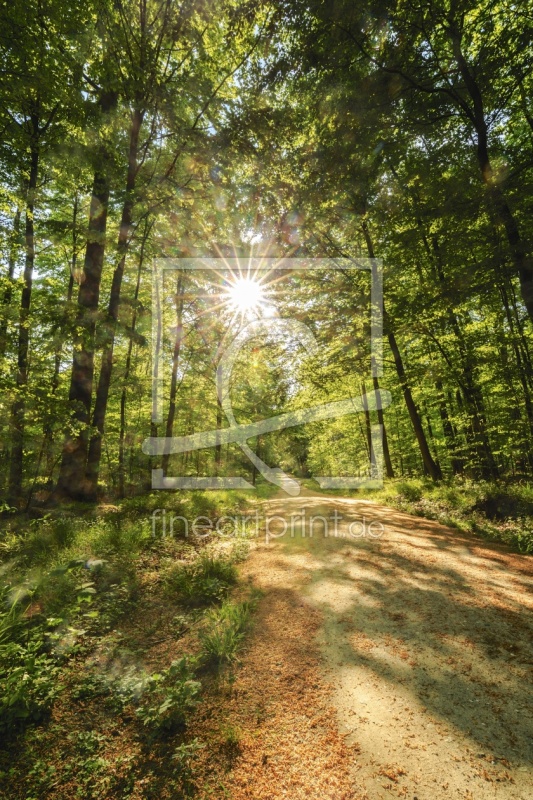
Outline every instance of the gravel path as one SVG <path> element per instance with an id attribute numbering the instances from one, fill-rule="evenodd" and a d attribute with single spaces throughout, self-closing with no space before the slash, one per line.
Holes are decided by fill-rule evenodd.
<path id="1" fill-rule="evenodd" d="M 407 797 L 416 800 L 439 800 L 443 798 L 504 798 L 526 800 L 533 798 L 533 714 L 530 677 L 533 663 L 532 558 L 510 553 L 507 549 L 370 502 L 305 494 L 298 498 L 279 497 L 265 504 L 264 512 L 289 521 L 285 534 L 257 545 L 242 569 L 264 592 L 257 623 L 236 684 L 243 681 L 244 694 L 233 710 L 245 732 L 243 747 L 231 770 L 231 797 L 371 798 Z M 258 691 L 264 708 L 277 709 L 267 724 L 266 739 L 251 733 L 246 693 Z M 284 524 L 280 518 L 269 523 L 274 536 L 283 532 Z M 329 536 L 324 535 L 324 520 L 315 520 L 310 537 L 311 515 L 326 519 Z M 301 525 L 302 509 L 306 513 L 304 537 Z"/>

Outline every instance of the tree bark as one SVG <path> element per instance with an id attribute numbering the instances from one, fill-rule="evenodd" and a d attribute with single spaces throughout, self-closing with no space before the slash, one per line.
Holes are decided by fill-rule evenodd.
<path id="1" fill-rule="evenodd" d="M 11 236 L 8 261 L 8 271 L 6 277 L 6 286 L 5 286 L 2 300 L 3 314 L 0 326 L 0 358 L 4 357 L 6 350 L 8 337 L 7 337 L 9 313 L 9 307 L 12 299 L 13 291 L 13 280 L 17 258 L 17 253 L 19 245 L 21 210 L 17 207 L 13 223 L 13 228 Z"/>
<path id="2" fill-rule="evenodd" d="M 25 215 L 25 263 L 20 307 L 17 361 L 16 394 L 11 410 L 12 440 L 8 496 L 11 503 L 18 503 L 22 490 L 24 437 L 26 402 L 25 396 L 28 377 L 29 319 L 35 258 L 34 223 L 35 194 L 37 186 L 39 163 L 39 116 L 35 112 L 31 117 L 32 134 L 30 144 L 30 166 Z"/>
<path id="3" fill-rule="evenodd" d="M 439 465 L 434 461 L 429 448 L 419 413 L 413 398 L 396 338 L 384 305 L 383 310 L 384 326 L 391 350 L 406 405 L 420 451 L 425 471 L 435 482 L 443 478 Z M 370 258 L 375 258 L 372 240 L 365 220 L 363 220 L 361 228 L 364 236 L 368 252 Z"/>
<path id="4" fill-rule="evenodd" d="M 135 186 L 138 167 L 137 161 L 140 131 L 143 115 L 139 109 L 134 109 L 130 134 L 126 188 L 126 195 L 122 211 L 117 250 L 119 259 L 113 275 L 105 331 L 105 342 L 102 354 L 102 360 L 92 417 L 92 428 L 94 432 L 90 439 L 88 448 L 86 478 L 86 491 L 87 499 L 92 502 L 96 501 L 104 428 L 112 374 L 114 346 L 119 312 L 121 289 L 129 243 L 133 215 Z"/>
<path id="5" fill-rule="evenodd" d="M 166 422 L 165 435 L 168 438 L 172 438 L 176 409 L 177 383 L 178 371 L 183 333 L 183 328 L 182 321 L 184 297 L 183 292 L 183 274 L 180 272 L 177 283 L 176 292 L 176 334 L 174 344 L 168 413 Z M 168 469 L 170 454 L 167 453 L 162 456 L 162 467 L 165 474 Z"/>
<path id="6" fill-rule="evenodd" d="M 79 500 L 87 500 L 87 490 L 85 474 L 94 372 L 95 331 L 106 242 L 106 235 L 110 186 L 110 154 L 103 145 L 97 156 L 97 164 L 94 175 L 83 271 L 78 297 L 78 308 L 69 394 L 69 404 L 71 408 L 71 420 L 64 442 L 59 476 L 56 491 L 57 495 Z M 116 92 L 103 92 L 99 101 L 102 114 L 110 113 L 116 106 L 118 98 Z"/>

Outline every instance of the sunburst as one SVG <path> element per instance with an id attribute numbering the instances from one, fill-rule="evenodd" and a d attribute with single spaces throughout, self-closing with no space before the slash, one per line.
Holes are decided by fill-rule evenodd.
<path id="1" fill-rule="evenodd" d="M 229 307 L 236 313 L 244 317 L 259 315 L 266 307 L 268 299 L 263 284 L 258 280 L 252 277 L 246 276 L 247 277 L 239 276 L 231 280 L 229 286 L 225 289 L 225 293 Z"/>

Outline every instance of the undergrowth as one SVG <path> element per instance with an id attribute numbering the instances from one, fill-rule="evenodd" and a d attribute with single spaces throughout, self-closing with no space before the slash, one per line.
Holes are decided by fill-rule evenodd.
<path id="1" fill-rule="evenodd" d="M 415 515 L 436 520 L 446 525 L 474 533 L 491 540 L 504 542 L 523 554 L 533 554 L 533 486 L 529 484 L 510 484 L 459 480 L 437 483 L 421 479 L 387 481 L 381 490 L 361 490 L 356 496 L 364 496 Z"/>
<path id="2" fill-rule="evenodd" d="M 7 519 L 0 540 L 0 780 L 12 798 L 40 797 L 51 791 L 58 797 L 127 797 L 134 784 L 152 771 L 150 760 L 159 752 L 162 783 L 152 774 L 153 792 L 171 791 L 176 796 L 188 797 L 194 757 L 204 743 L 186 738 L 187 721 L 201 701 L 205 671 L 234 663 L 250 620 L 253 603 L 231 601 L 230 594 L 237 585 L 236 563 L 247 555 L 247 541 L 213 535 L 208 539 L 153 536 L 151 513 L 159 507 L 190 518 L 204 514 L 212 519 L 249 507 L 250 497 L 242 492 L 193 492 L 183 498 L 159 493 L 97 510 L 71 508 L 60 516 L 52 511 L 36 520 L 24 515 Z M 109 727 L 128 732 L 133 755 L 108 756 Z M 89 708 L 91 731 L 73 731 L 71 725 L 58 725 L 54 708 L 70 709 L 66 718 L 83 720 Z M 157 638 L 166 640 L 167 661 L 160 655 L 158 665 L 144 662 Z M 43 759 L 42 748 L 56 754 Z"/>
<path id="3" fill-rule="evenodd" d="M 192 606 L 205 605 L 221 600 L 236 582 L 237 578 L 237 571 L 234 563 L 230 558 L 218 557 L 208 553 L 203 553 L 193 561 L 182 565 L 178 565 L 170 571 L 167 577 L 167 586 L 169 591 L 176 594 L 185 603 Z"/>
<path id="4" fill-rule="evenodd" d="M 247 601 L 236 603 L 226 601 L 219 608 L 213 609 L 206 615 L 204 627 L 201 631 L 199 637 L 202 648 L 202 655 L 206 664 L 218 668 L 229 665 L 235 662 L 238 651 L 251 620 L 252 611 L 255 605 L 254 601 Z"/>

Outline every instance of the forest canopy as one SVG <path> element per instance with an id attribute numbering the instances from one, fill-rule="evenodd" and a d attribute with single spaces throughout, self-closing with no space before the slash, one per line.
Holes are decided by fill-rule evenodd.
<path id="1" fill-rule="evenodd" d="M 533 314 L 532 207 L 533 195 L 532 20 L 526 4 L 482 2 L 261 2 L 141 0 L 72 2 L 17 0 L 2 5 L 1 64 L 0 234 L 1 482 L 7 508 L 23 508 L 34 502 L 122 497 L 150 489 L 153 469 L 170 476 L 238 476 L 254 483 L 257 467 L 235 443 L 181 454 L 145 455 L 141 442 L 150 437 L 178 437 L 227 426 L 217 393 L 216 371 L 222 343 L 250 318 L 289 317 L 308 325 L 320 346 L 320 357 L 303 352 L 296 341 L 267 338 L 246 344 L 236 365 L 231 390 L 236 422 L 245 424 L 304 407 L 386 390 L 392 394 L 390 406 L 253 438 L 246 445 L 266 464 L 299 475 L 369 475 L 375 425 L 383 431 L 383 467 L 387 477 L 426 476 L 432 479 L 528 479 L 533 469 L 531 323 Z M 369 369 L 368 276 L 334 268 L 299 273 L 262 270 L 260 299 L 230 301 L 231 285 L 250 276 L 242 266 L 224 271 L 224 259 L 252 258 L 380 259 L 384 280 L 382 376 Z M 220 258 L 219 271 L 166 273 L 161 408 L 157 419 L 152 415 L 153 266 L 159 259 Z"/>

